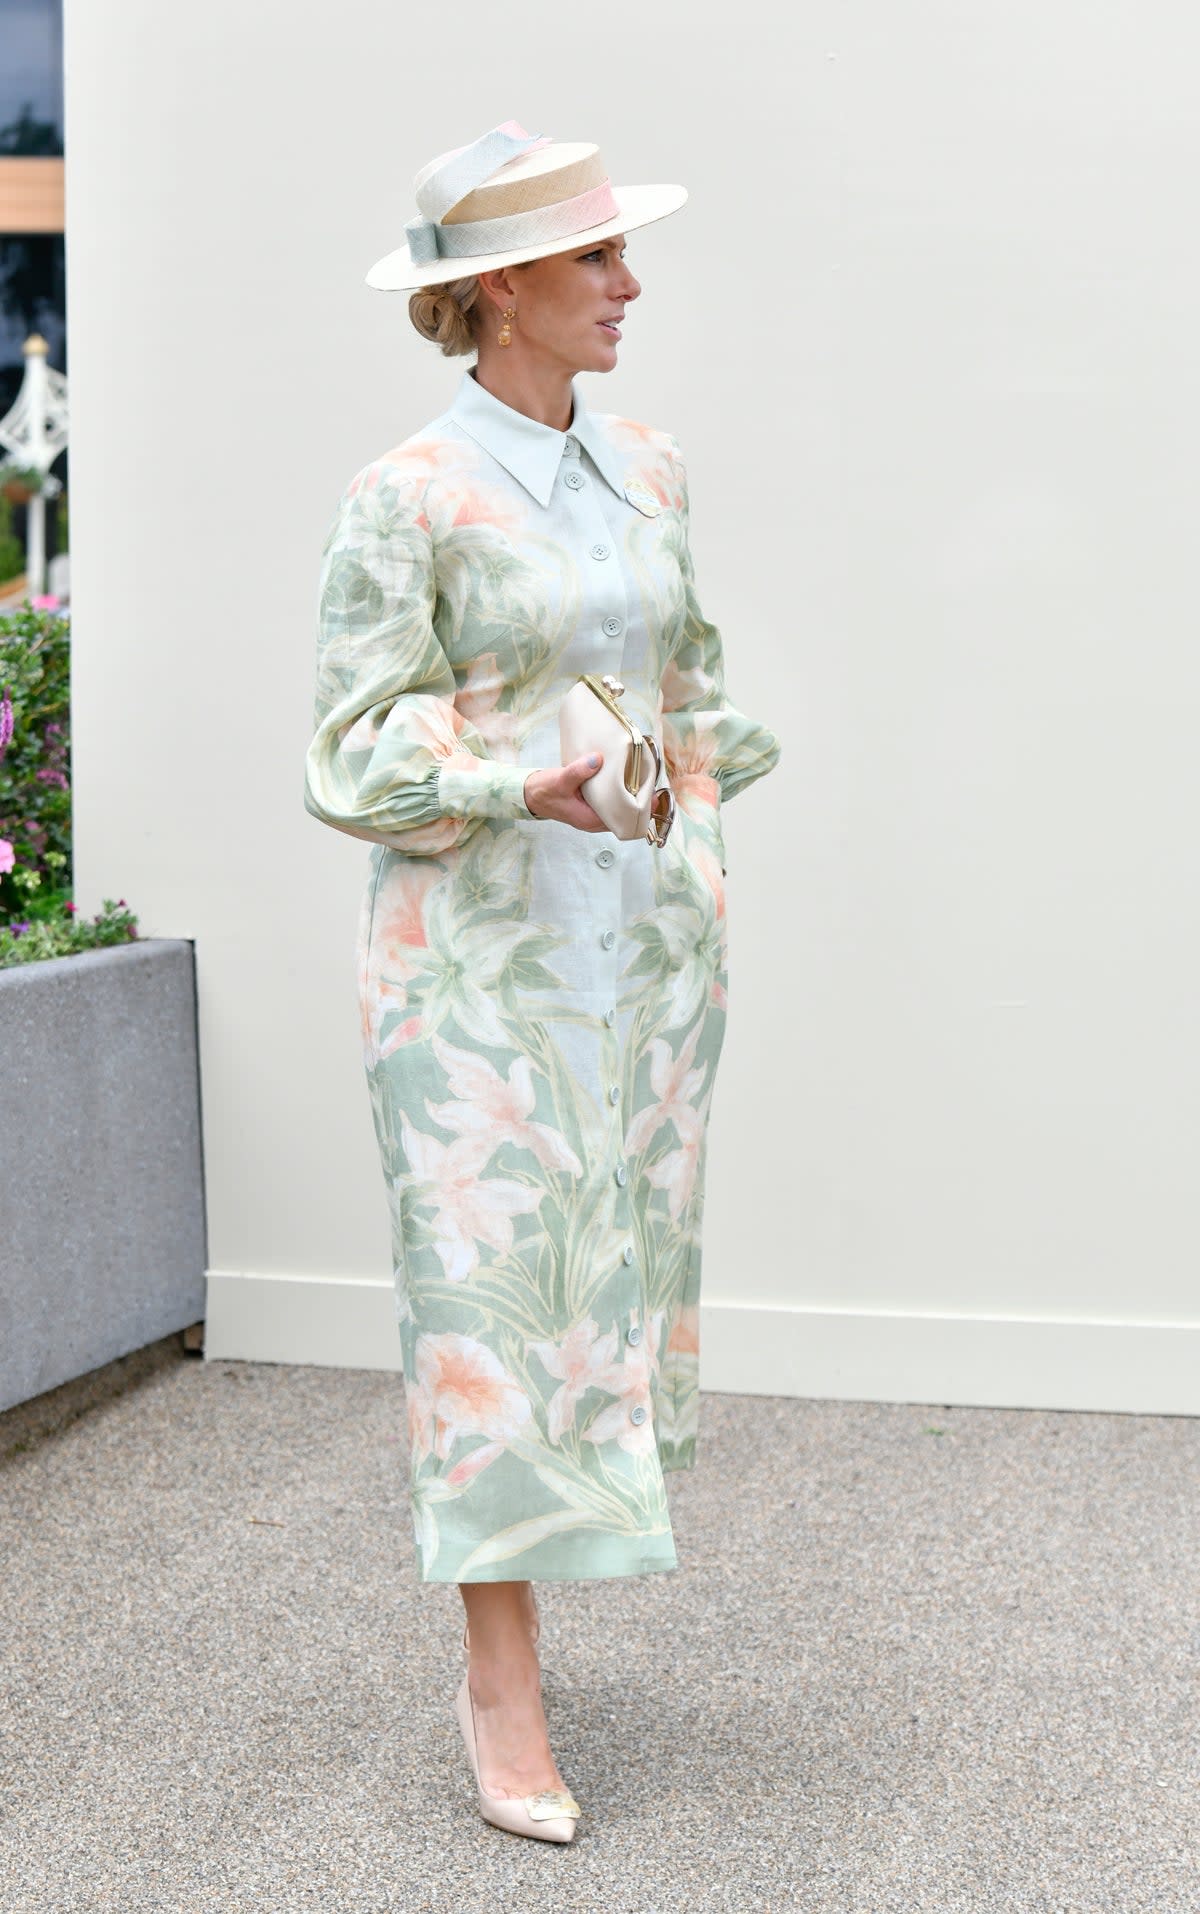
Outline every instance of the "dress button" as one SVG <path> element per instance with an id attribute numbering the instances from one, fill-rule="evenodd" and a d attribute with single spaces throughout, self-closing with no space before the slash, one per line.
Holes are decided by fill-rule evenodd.
<path id="1" fill-rule="evenodd" d="M 607 637 L 615 637 L 620 635 L 623 629 L 623 622 L 621 618 L 614 616 L 610 616 L 603 621 L 602 630 Z"/>
<path id="2" fill-rule="evenodd" d="M 626 1183 L 628 1179 L 628 1174 L 624 1165 L 619 1165 L 615 1172 L 615 1178 L 618 1185 L 623 1187 Z"/>
<path id="3" fill-rule="evenodd" d="M 614 1085 L 610 1087 L 609 1096 L 609 1100 L 611 1104 L 615 1105 L 619 1103 L 621 1098 L 621 1091 L 619 1086 Z"/>
<path id="4" fill-rule="evenodd" d="M 597 853 L 596 857 L 596 861 L 599 866 L 603 868 L 609 867 L 614 861 L 615 853 L 609 848 L 604 848 Z"/>
<path id="5" fill-rule="evenodd" d="M 642 1328 L 634 1323 L 627 1331 L 627 1342 L 632 1345 L 637 1345 L 642 1340 Z"/>
<path id="6" fill-rule="evenodd" d="M 634 1250 L 632 1245 L 627 1245 L 623 1251 L 623 1259 L 626 1265 L 632 1264 L 634 1257 Z"/>
<path id="7" fill-rule="evenodd" d="M 598 543 L 593 545 L 590 549 L 591 556 L 598 560 L 606 559 L 609 554 L 609 548 L 606 544 Z"/>
<path id="8" fill-rule="evenodd" d="M 573 455 L 577 453 L 579 448 L 577 443 L 572 437 L 566 437 L 563 450 L 568 455 Z"/>
<path id="9" fill-rule="evenodd" d="M 639 1425 L 645 1421 L 647 1412 L 644 1406 L 640 1404 L 635 1404 L 630 1411 L 630 1421 Z"/>
<path id="10" fill-rule="evenodd" d="M 604 949 L 611 949 L 615 943 L 616 939 L 615 933 L 611 930 L 607 930 L 603 934 L 600 941 Z"/>
<path id="11" fill-rule="evenodd" d="M 604 1019 L 605 1024 L 610 1028 L 615 1024 L 616 1016 L 616 1011 L 611 1008 L 605 1012 Z"/>
<path id="12" fill-rule="evenodd" d="M 577 490 L 583 488 L 587 482 L 584 477 L 578 470 L 572 469 L 565 474 L 565 483 L 570 489 Z"/>

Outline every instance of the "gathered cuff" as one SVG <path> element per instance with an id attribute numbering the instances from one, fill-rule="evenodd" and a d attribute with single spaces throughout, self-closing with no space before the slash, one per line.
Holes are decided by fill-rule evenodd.
<path id="1" fill-rule="evenodd" d="M 425 782 L 432 786 L 436 806 L 442 815 L 453 817 L 489 816 L 505 819 L 529 819 L 534 815 L 525 804 L 524 785 L 534 766 L 500 764 L 480 758 L 478 770 L 464 771 L 441 765 L 435 766 Z"/>

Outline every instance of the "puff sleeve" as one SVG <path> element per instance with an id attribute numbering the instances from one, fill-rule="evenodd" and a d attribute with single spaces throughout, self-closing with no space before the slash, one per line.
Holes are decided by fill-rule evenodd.
<path id="1" fill-rule="evenodd" d="M 523 787 L 531 767 L 494 761 L 480 731 L 454 705 L 456 678 L 434 627 L 437 590 L 434 547 L 420 480 L 384 459 L 366 466 L 346 488 L 326 538 L 320 568 L 314 733 L 305 758 L 304 806 L 311 815 L 341 832 L 415 855 L 435 856 L 470 837 L 486 817 L 530 818 Z"/>
<path id="2" fill-rule="evenodd" d="M 731 701 L 726 688 L 723 642 L 719 629 L 704 616 L 698 601 L 690 542 L 689 505 L 686 467 L 677 440 L 667 439 L 678 511 L 676 554 L 683 580 L 683 612 L 680 630 L 663 677 L 663 749 L 671 779 L 714 778 L 723 803 L 775 767 L 781 754 L 781 741 L 771 728 L 742 713 Z"/>

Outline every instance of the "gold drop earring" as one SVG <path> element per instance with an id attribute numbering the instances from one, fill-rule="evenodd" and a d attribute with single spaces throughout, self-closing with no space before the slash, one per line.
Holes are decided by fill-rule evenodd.
<path id="1" fill-rule="evenodd" d="M 516 317 L 516 309 L 511 307 L 504 310 L 502 317 L 502 322 L 498 337 L 498 342 L 501 347 L 507 347 L 511 345 L 511 330 L 510 321 Z"/>

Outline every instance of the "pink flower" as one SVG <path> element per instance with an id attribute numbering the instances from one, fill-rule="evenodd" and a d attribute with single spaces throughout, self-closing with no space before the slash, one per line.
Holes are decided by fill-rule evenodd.
<path id="1" fill-rule="evenodd" d="M 707 882 L 713 894 L 717 917 L 720 921 L 725 915 L 725 881 L 723 869 L 718 858 L 707 843 L 699 839 L 693 839 L 690 849 L 692 861 Z"/>
<path id="2" fill-rule="evenodd" d="M 51 610 L 58 609 L 60 601 L 56 595 L 43 594 L 32 598 L 31 602 L 33 609 L 46 609 Z"/>
<path id="3" fill-rule="evenodd" d="M 691 1200 L 695 1188 L 700 1160 L 703 1151 L 706 1107 L 711 1098 L 711 1087 L 709 1096 L 697 1111 L 697 1121 L 691 1133 L 681 1137 L 681 1148 L 646 1168 L 645 1174 L 649 1184 L 667 1191 L 669 1212 L 673 1221 L 677 1221 Z"/>
<path id="4" fill-rule="evenodd" d="M 426 1106 L 433 1121 L 463 1136 L 491 1139 L 488 1154 L 506 1140 L 531 1151 L 545 1168 L 566 1171 L 577 1176 L 582 1174 L 582 1165 L 558 1128 L 529 1120 L 535 1104 L 531 1065 L 524 1055 L 512 1060 L 506 1081 L 486 1058 L 460 1049 L 436 1034 L 431 1041 L 456 1100 L 436 1106 L 426 1098 Z"/>
<path id="5" fill-rule="evenodd" d="M 686 1304 L 680 1306 L 672 1324 L 666 1347 L 668 1353 L 691 1355 L 699 1352 L 699 1310 L 696 1304 Z"/>
<path id="6" fill-rule="evenodd" d="M 686 1141 L 698 1129 L 700 1121 L 695 1102 L 704 1079 L 705 1067 L 692 1068 L 703 1022 L 701 1018 L 681 1047 L 678 1058 L 672 1058 L 669 1044 L 662 1037 L 651 1040 L 650 1084 L 659 1100 L 644 1107 L 635 1117 L 626 1134 L 626 1154 L 635 1154 L 644 1150 L 659 1128 L 668 1121 L 673 1121 L 681 1139 Z"/>
<path id="7" fill-rule="evenodd" d="M 425 909 L 428 893 L 442 876 L 440 867 L 415 860 L 394 859 L 379 893 L 371 942 L 365 940 L 359 953 L 359 994 L 362 1034 L 366 1056 L 382 1060 L 403 1044 L 414 1040 L 422 1029 L 419 1015 L 403 1018 L 382 1042 L 379 1034 L 384 1015 L 407 1008 L 407 985 L 421 968 L 410 953 L 428 948 Z"/>
<path id="8" fill-rule="evenodd" d="M 529 1342 L 527 1348 L 538 1357 L 549 1374 L 560 1379 L 561 1385 L 548 1404 L 547 1430 L 551 1442 L 558 1442 L 566 1430 L 574 1426 L 576 1405 L 589 1388 L 596 1387 L 609 1391 L 623 1387 L 623 1370 L 616 1363 L 617 1331 L 615 1326 L 603 1336 L 599 1336 L 596 1322 L 589 1317 L 575 1324 L 559 1344 L 548 1342 Z"/>
<path id="9" fill-rule="evenodd" d="M 517 721 L 515 714 L 499 712 L 498 707 L 505 681 L 498 665 L 496 653 L 478 653 L 471 661 L 466 680 L 456 693 L 454 702 L 458 710 L 486 739 L 490 756 L 501 762 L 515 762 L 519 756 L 515 734 Z"/>
<path id="10" fill-rule="evenodd" d="M 428 1188 L 414 1200 L 435 1209 L 436 1248 L 449 1281 L 463 1281 L 479 1264 L 478 1243 L 483 1242 L 504 1256 L 513 1246 L 512 1216 L 537 1209 L 545 1190 L 499 1177 L 483 1178 L 480 1173 L 495 1147 L 489 1136 L 459 1136 L 449 1146 L 414 1130 L 405 1118 L 401 1121 L 401 1142 L 416 1178 Z"/>
<path id="11" fill-rule="evenodd" d="M 415 1386 L 409 1388 L 407 1405 L 410 1440 L 418 1462 L 433 1452 L 444 1461 L 457 1441 L 466 1436 L 481 1435 L 486 1438 L 485 1451 L 475 1450 L 449 1473 L 458 1486 L 496 1457 L 532 1416 L 531 1402 L 487 1346 L 458 1332 L 420 1334 L 415 1347 Z"/>
<path id="12" fill-rule="evenodd" d="M 15 864 L 15 852 L 12 844 L 9 840 L 0 839 L 0 874 L 11 871 Z"/>
<path id="13" fill-rule="evenodd" d="M 711 694 L 715 682 L 698 667 L 682 673 L 671 663 L 662 676 L 663 711 L 662 724 L 663 753 L 678 803 L 694 816 L 698 806 L 716 807 L 721 796 L 717 779 L 718 748 L 715 730 L 723 715 L 717 710 L 681 710 L 696 698 Z M 673 724 L 670 713 L 679 708 L 682 724 Z"/>
<path id="14" fill-rule="evenodd" d="M 646 1326 L 643 1338 L 635 1345 L 626 1344 L 623 1364 L 614 1368 L 611 1382 L 604 1385 L 616 1390 L 616 1399 L 597 1414 L 583 1433 L 583 1439 L 598 1443 L 614 1439 L 623 1450 L 633 1455 L 652 1452 L 656 1445 L 651 1392 L 652 1378 L 659 1368 L 658 1347 L 665 1319 L 663 1310 L 655 1312 Z M 639 1423 L 632 1420 L 630 1411 L 639 1404 L 646 1411 Z"/>

